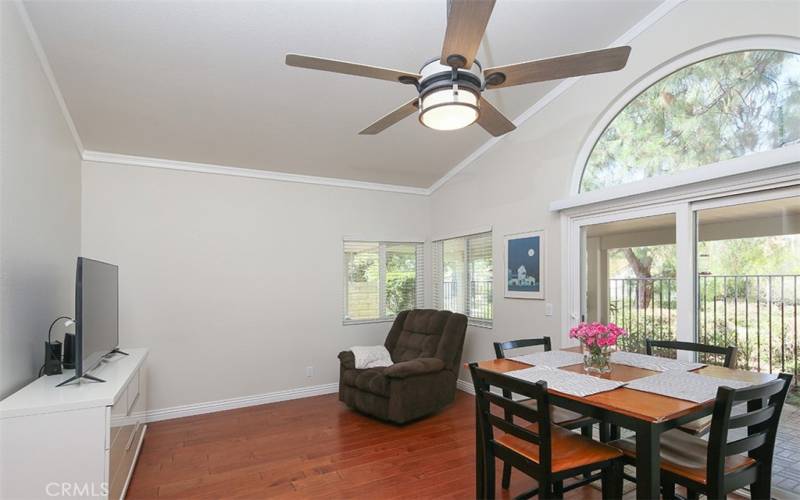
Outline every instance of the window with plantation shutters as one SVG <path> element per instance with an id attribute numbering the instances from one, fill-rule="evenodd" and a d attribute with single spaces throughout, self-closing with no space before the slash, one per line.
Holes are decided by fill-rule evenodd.
<path id="1" fill-rule="evenodd" d="M 389 242 L 344 241 L 345 288 L 344 299 L 344 323 L 352 323 L 391 320 L 398 312 L 424 306 L 424 260 L 423 243 Z"/>
<path id="2" fill-rule="evenodd" d="M 435 241 L 433 243 L 433 302 L 435 308 L 449 310 L 467 315 L 471 324 L 479 326 L 491 326 L 493 315 L 493 272 L 491 232 Z"/>

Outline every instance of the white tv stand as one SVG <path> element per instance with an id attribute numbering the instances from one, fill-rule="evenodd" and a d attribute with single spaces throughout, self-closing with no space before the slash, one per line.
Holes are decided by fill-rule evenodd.
<path id="1" fill-rule="evenodd" d="M 126 349 L 128 356 L 117 354 L 91 372 L 107 382 L 82 381 L 59 387 L 55 386 L 74 375 L 74 370 L 67 370 L 61 375 L 40 377 L 0 403 L 0 498 L 33 499 L 52 497 L 89 498 L 124 498 L 146 430 L 144 418 L 147 410 L 145 361 L 148 349 Z"/>

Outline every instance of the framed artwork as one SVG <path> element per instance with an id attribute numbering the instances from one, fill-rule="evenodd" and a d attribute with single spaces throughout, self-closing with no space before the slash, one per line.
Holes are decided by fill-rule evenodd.
<path id="1" fill-rule="evenodd" d="M 544 231 L 535 231 L 531 232 L 505 235 L 505 262 L 506 274 L 504 296 L 510 298 L 544 299 Z"/>

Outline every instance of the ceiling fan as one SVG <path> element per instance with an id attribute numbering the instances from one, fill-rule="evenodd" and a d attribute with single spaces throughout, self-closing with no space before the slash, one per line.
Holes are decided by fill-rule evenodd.
<path id="1" fill-rule="evenodd" d="M 515 129 L 515 125 L 486 100 L 482 96 L 483 91 L 517 85 L 620 70 L 626 65 L 631 48 L 625 46 L 543 59 L 484 69 L 475 58 L 496 0 L 447 0 L 447 25 L 441 56 L 428 61 L 415 73 L 336 60 L 296 54 L 286 54 L 286 65 L 392 81 L 415 86 L 418 96 L 397 108 L 362 130 L 360 134 L 373 136 L 418 111 L 420 122 L 427 127 L 438 130 L 457 130 L 476 122 L 493 136 L 501 136 Z"/>

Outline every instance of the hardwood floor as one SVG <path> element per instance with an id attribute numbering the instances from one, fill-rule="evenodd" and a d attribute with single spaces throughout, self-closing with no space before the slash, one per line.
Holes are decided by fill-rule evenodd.
<path id="1" fill-rule="evenodd" d="M 280 497 L 307 498 L 474 498 L 474 397 L 459 391 L 455 403 L 440 414 L 402 427 L 380 422 L 350 410 L 333 395 L 329 395 L 234 410 L 149 424 L 143 448 L 127 495 L 129 499 L 152 498 L 267 498 Z M 509 498 L 533 487 L 536 482 L 514 470 L 510 493 L 500 489 L 498 461 L 498 498 Z M 566 494 L 569 499 L 600 499 L 600 492 L 590 485 Z"/>

